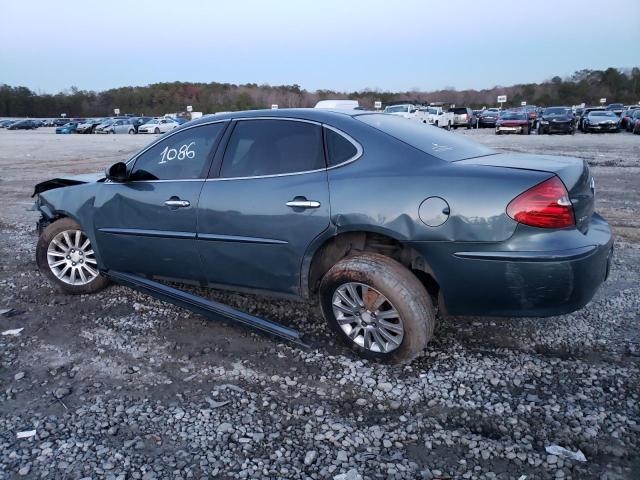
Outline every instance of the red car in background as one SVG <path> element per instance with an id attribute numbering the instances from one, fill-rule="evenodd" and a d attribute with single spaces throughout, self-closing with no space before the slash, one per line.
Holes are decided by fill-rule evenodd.
<path id="1" fill-rule="evenodd" d="M 634 126 L 634 113 L 640 110 L 640 107 L 633 107 L 625 110 L 621 115 L 620 128 L 628 131 L 632 131 Z"/>
<path id="2" fill-rule="evenodd" d="M 517 133 L 527 135 L 530 133 L 531 127 L 529 114 L 521 109 L 516 111 L 506 111 L 501 113 L 496 123 L 496 127 L 495 131 L 497 135 L 504 133 Z"/>

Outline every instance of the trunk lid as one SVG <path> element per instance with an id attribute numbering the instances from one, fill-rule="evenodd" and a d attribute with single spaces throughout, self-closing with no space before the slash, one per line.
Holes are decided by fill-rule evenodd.
<path id="1" fill-rule="evenodd" d="M 585 234 L 587 230 L 595 207 L 595 185 L 586 161 L 578 158 L 557 156 L 506 153 L 462 160 L 456 163 L 507 168 L 539 171 L 557 175 L 562 181 L 567 189 L 574 211 L 577 228 Z"/>

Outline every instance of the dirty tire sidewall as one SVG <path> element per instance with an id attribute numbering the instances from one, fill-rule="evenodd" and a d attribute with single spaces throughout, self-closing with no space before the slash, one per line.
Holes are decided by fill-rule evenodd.
<path id="1" fill-rule="evenodd" d="M 39 238 L 36 249 L 36 262 L 39 269 L 59 291 L 68 294 L 88 294 L 98 292 L 108 285 L 108 279 L 102 275 L 99 275 L 89 283 L 84 285 L 73 285 L 67 284 L 59 280 L 53 273 L 48 265 L 47 256 L 48 247 L 55 236 L 62 231 L 74 229 L 78 230 L 82 230 L 79 224 L 71 218 L 62 218 L 48 225 L 42 232 Z"/>
<path id="2" fill-rule="evenodd" d="M 435 323 L 435 312 L 431 298 L 423 285 L 414 274 L 398 262 L 388 257 L 379 254 L 365 252 L 341 260 L 328 271 L 323 278 L 320 287 L 320 304 L 324 318 L 345 344 L 361 356 L 369 359 L 394 363 L 408 363 L 422 352 L 433 335 Z M 404 327 L 404 336 L 401 345 L 396 349 L 388 353 L 372 352 L 353 342 L 338 325 L 333 312 L 332 301 L 333 294 L 338 287 L 347 282 L 359 282 L 373 287 L 385 296 L 395 307 L 399 313 Z"/>

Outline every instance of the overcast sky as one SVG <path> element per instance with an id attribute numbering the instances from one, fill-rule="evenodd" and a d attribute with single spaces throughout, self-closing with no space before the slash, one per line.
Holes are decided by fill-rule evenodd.
<path id="1" fill-rule="evenodd" d="M 430 90 L 451 86 L 460 89 L 543 81 L 557 74 L 566 76 L 581 68 L 630 67 L 640 65 L 640 1 L 636 0 L 537 0 L 528 2 L 460 0 L 448 1 L 400 0 L 387 1 L 367 0 L 235 0 L 231 1 L 181 0 L 31 0 L 2 2 L 0 9 L 0 83 L 27 86 L 37 91 L 53 93 L 73 86 L 93 90 L 166 81 L 297 84 L 307 89 L 359 90 L 366 88 L 398 91 L 411 89 Z"/>

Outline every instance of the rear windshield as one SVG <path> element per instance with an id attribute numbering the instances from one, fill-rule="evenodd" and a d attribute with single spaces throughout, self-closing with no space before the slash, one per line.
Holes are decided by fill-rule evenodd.
<path id="1" fill-rule="evenodd" d="M 451 162 L 482 156 L 497 154 L 494 150 L 467 140 L 458 135 L 443 130 L 443 129 L 412 120 L 392 115 L 374 114 L 359 115 L 354 117 L 370 126 L 394 137 L 403 142 L 439 159 Z"/>
<path id="2" fill-rule="evenodd" d="M 520 112 L 514 111 L 516 112 L 504 112 L 500 115 L 500 119 L 507 120 L 525 120 L 527 119 L 526 114 Z"/>
<path id="3" fill-rule="evenodd" d="M 453 108 L 449 110 L 455 114 L 465 114 L 467 113 L 467 109 L 465 108 L 460 108 L 456 107 L 458 108 Z"/>

